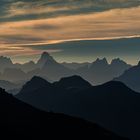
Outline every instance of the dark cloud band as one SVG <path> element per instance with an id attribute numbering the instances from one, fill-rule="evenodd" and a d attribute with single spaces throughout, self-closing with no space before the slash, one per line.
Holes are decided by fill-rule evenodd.
<path id="1" fill-rule="evenodd" d="M 140 1 L 138 0 L 93 0 L 50 0 L 52 1 L 46 0 L 1 0 L 0 3 L 0 21 L 10 21 L 34 19 L 43 18 L 55 17 L 56 16 L 64 15 L 83 14 L 91 12 L 101 12 L 107 10 L 118 8 L 124 8 L 135 7 L 140 5 Z"/>

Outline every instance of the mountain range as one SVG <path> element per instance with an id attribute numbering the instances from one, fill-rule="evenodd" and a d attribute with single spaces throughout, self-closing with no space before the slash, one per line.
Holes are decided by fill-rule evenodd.
<path id="1" fill-rule="evenodd" d="M 114 59 L 112 60 L 111 64 L 108 64 L 107 60 L 106 59 L 106 58 L 101 59 L 97 58 L 98 59 L 89 65 L 84 66 L 77 69 L 77 74 L 81 76 L 88 81 L 94 85 L 97 85 L 102 84 L 111 80 L 115 77 L 116 77 L 122 74 L 123 72 L 131 67 L 132 66 L 126 63 L 122 60 L 118 59 L 120 58 Z"/>
<path id="2" fill-rule="evenodd" d="M 92 84 L 95 85 L 103 84 L 104 83 L 111 80 L 116 77 L 120 76 L 124 71 L 132 67 L 132 66 L 128 64 L 122 60 L 118 59 L 113 59 L 111 63 L 109 65 L 108 63 L 106 59 L 107 58 L 101 59 L 99 59 L 99 58 L 95 61 L 91 63 L 58 63 L 51 55 L 46 52 L 44 52 L 36 63 L 32 61 L 30 61 L 24 64 L 13 64 L 10 58 L 5 57 L 1 56 L 0 59 L 0 66 L 1 64 L 0 73 L 0 80 L 10 82 L 14 84 L 21 83 L 22 80 L 23 82 L 22 86 L 26 81 L 30 80 L 33 76 L 38 76 L 42 77 L 51 82 L 54 81 L 60 80 L 62 77 L 66 77 L 74 75 L 78 75 L 82 77 Z"/>
<path id="3" fill-rule="evenodd" d="M 24 64 L 13 64 L 10 58 L 5 57 L 1 56 L 0 59 L 1 68 L 0 69 L 0 87 L 5 88 L 6 91 L 13 94 L 17 99 L 29 104 L 34 107 L 44 111 L 49 111 L 57 113 L 63 113 L 72 116 L 85 119 L 89 121 L 95 122 L 108 130 L 112 131 L 117 134 L 132 139 L 139 139 L 140 137 L 138 130 L 140 129 L 140 123 L 139 119 L 140 115 L 139 110 L 140 103 L 139 84 L 140 62 L 137 66 L 132 66 L 128 64 L 122 60 L 118 58 L 114 59 L 109 64 L 106 58 L 101 59 L 97 58 L 95 62 L 89 63 L 88 62 L 82 63 L 58 63 L 48 52 L 44 52 L 36 63 L 32 61 L 28 62 Z"/>
<path id="4" fill-rule="evenodd" d="M 139 128 L 140 130 L 140 113 L 139 109 L 140 103 L 140 94 L 132 90 L 122 83 L 117 81 L 113 81 L 97 86 L 93 86 L 89 83 L 80 77 L 75 75 L 75 76 L 63 78 L 59 81 L 52 83 L 50 83 L 44 79 L 38 77 L 34 77 L 28 82 L 24 85 L 22 89 L 15 97 L 29 104 L 42 110 L 48 111 L 47 110 L 59 113 L 63 113 L 69 115 L 82 118 L 99 124 L 105 128 L 114 132 L 119 135 L 127 137 L 131 139 L 136 139 L 136 140 L 140 139 Z"/>
<path id="5" fill-rule="evenodd" d="M 96 124 L 91 123 L 87 121 L 77 118 L 71 117 L 61 114 L 41 111 L 27 104 L 22 102 L 15 98 L 11 95 L 5 92 L 5 90 L 0 88 L 0 123 L 1 137 L 6 138 L 4 139 L 21 138 L 31 138 L 33 139 L 38 138 L 43 139 L 54 138 L 57 136 L 58 140 L 60 138 L 67 138 L 65 137 L 74 138 L 85 138 L 100 139 L 104 139 L 113 140 L 111 139 L 118 140 L 125 140 L 125 138 L 117 136 L 117 135 L 111 132 L 104 129 Z"/>

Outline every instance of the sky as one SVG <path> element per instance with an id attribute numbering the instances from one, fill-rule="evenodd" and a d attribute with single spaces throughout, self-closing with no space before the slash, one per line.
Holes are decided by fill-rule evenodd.
<path id="1" fill-rule="evenodd" d="M 73 61 L 81 62 L 90 61 L 94 61 L 98 57 L 102 58 L 106 57 L 110 60 L 115 57 L 119 57 L 123 59 L 129 63 L 136 63 L 139 61 L 140 45 L 140 0 L 1 0 L 0 3 L 0 55 L 4 55 L 12 58 L 13 62 L 19 62 L 23 63 L 31 59 L 36 61 L 41 53 L 44 51 L 47 51 L 59 61 L 63 62 L 64 61 L 70 62 Z"/>

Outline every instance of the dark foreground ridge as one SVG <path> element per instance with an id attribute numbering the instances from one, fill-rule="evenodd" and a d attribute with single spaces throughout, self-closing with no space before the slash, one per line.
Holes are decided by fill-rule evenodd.
<path id="1" fill-rule="evenodd" d="M 61 114 L 57 114 L 46 112 L 41 111 L 32 107 L 32 106 L 26 104 L 16 99 L 11 95 L 5 92 L 6 91 L 0 88 L 0 130 L 1 136 L 3 135 L 6 137 L 12 138 L 12 136 L 16 136 L 19 138 L 23 138 L 25 135 L 27 139 L 28 138 L 30 137 L 35 138 L 39 137 L 40 138 L 42 137 L 46 139 L 47 138 L 56 136 L 57 138 L 64 137 L 71 137 L 76 138 L 74 137 L 78 136 L 78 138 L 82 138 L 84 136 L 88 137 L 89 136 L 92 138 L 97 139 L 122 140 L 124 139 L 102 128 L 97 125 L 77 118 L 71 117 Z"/>
<path id="2" fill-rule="evenodd" d="M 92 86 L 83 79 L 78 76 L 69 77 L 63 78 L 59 81 L 54 83 L 49 83 L 38 77 L 32 79 L 30 82 L 26 83 L 20 93 L 16 95 L 17 98 L 27 103 L 32 105 L 37 108 L 47 111 L 48 110 L 58 113 L 63 113 L 68 115 L 82 118 L 99 124 L 108 130 L 111 130 L 119 135 L 127 137 L 131 139 L 135 139 L 140 140 L 140 134 L 139 132 L 140 128 L 140 94 L 132 90 L 121 82 L 117 81 L 111 81 L 101 85 L 97 86 Z M 41 86 L 34 86 L 37 81 L 40 81 Z"/>

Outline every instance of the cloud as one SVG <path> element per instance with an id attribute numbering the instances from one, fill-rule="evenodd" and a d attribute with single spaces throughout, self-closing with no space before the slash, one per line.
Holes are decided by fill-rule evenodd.
<path id="1" fill-rule="evenodd" d="M 54 49 L 58 49 L 58 48 L 63 50 L 63 52 L 54 53 L 53 55 L 58 61 L 62 62 L 64 61 L 69 62 L 73 62 L 77 61 L 80 62 L 84 62 L 88 61 L 92 62 L 98 58 L 102 58 L 105 57 L 110 61 L 114 58 L 118 58 L 118 57 L 124 60 L 129 63 L 133 64 L 137 64 L 138 60 L 139 62 L 140 46 L 140 39 L 139 37 L 125 38 L 119 38 L 103 40 L 78 40 L 62 42 L 60 43 L 47 45 L 43 44 L 37 47 L 36 48 L 36 49 L 40 48 L 41 49 L 50 49 L 48 48 Z"/>
<path id="2" fill-rule="evenodd" d="M 95 39 L 113 38 L 120 37 L 135 36 L 140 35 L 140 27 L 139 29 L 140 21 L 140 6 L 135 8 L 115 9 L 103 12 L 85 14 L 66 16 L 44 19 L 28 20 L 20 21 L 8 22 L 4 22 L 0 23 L 0 41 L 2 45 L 7 44 L 11 45 L 12 46 L 18 44 L 19 46 L 25 44 L 24 47 L 28 47 L 31 45 L 29 44 L 34 44 L 34 47 L 38 45 L 39 44 L 49 44 L 63 41 L 79 39 L 83 40 L 86 39 L 90 38 Z"/>
<path id="3" fill-rule="evenodd" d="M 11 38 L 16 38 L 14 39 L 18 41 L 16 42 L 25 41 L 35 41 L 39 42 L 57 40 L 66 40 L 70 39 L 87 38 L 96 38 L 113 37 L 126 36 L 139 35 L 140 33 L 140 27 L 139 29 L 140 21 L 140 17 L 139 13 L 140 11 L 140 7 L 136 8 L 116 9 L 103 12 L 86 14 L 77 15 L 65 16 L 55 18 L 41 19 L 24 21 L 6 22 L 0 24 L 0 36 L 7 36 L 10 40 L 9 36 L 11 36 Z"/>
<path id="4" fill-rule="evenodd" d="M 58 16 L 67 15 L 82 14 L 96 12 L 101 12 L 112 9 L 121 8 L 128 8 L 135 7 L 140 5 L 140 1 L 138 0 L 103 0 L 85 0 L 66 0 L 68 1 L 61 0 L 50 0 L 52 1 L 44 0 L 27 0 L 2 0 L 0 3 L 1 4 L 0 9 L 1 7 L 1 21 L 4 21 L 25 20 L 45 18 L 55 17 Z"/>
<path id="5" fill-rule="evenodd" d="M 140 1 L 138 0 L 90 0 L 53 0 L 50 1 L 46 0 L 1 0 L 0 4 L 0 49 L 5 51 L 1 52 L 0 51 L 0 55 L 4 54 L 14 56 L 17 58 L 17 56 L 26 58 L 26 55 L 33 54 L 38 54 L 44 50 L 48 49 L 48 44 L 53 44 L 70 41 L 77 40 L 84 40 L 101 39 L 99 40 L 127 37 L 135 37 L 140 35 L 140 14 Z M 59 53 L 63 51 L 63 49 L 55 48 L 51 51 L 49 47 L 50 52 L 55 52 Z"/>

